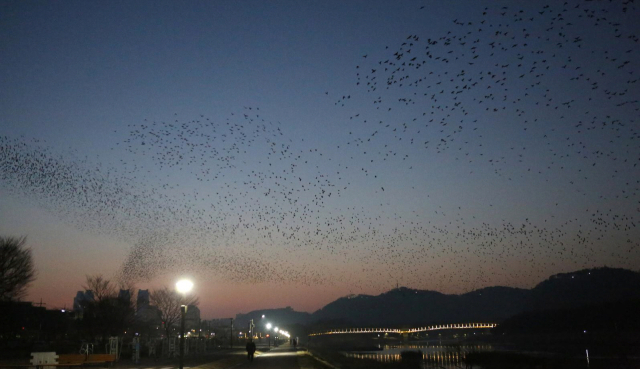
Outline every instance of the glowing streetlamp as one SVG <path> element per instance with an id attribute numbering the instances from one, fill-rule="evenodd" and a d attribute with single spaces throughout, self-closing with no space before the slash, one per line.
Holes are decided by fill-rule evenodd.
<path id="1" fill-rule="evenodd" d="M 176 283 L 176 287 L 177 291 L 183 294 L 188 294 L 186 293 L 190 292 L 193 287 L 193 282 L 192 282 L 188 280 L 184 279 L 182 280 L 181 280 Z"/>
<path id="2" fill-rule="evenodd" d="M 185 328 L 185 318 L 187 310 L 187 305 L 181 305 L 181 319 L 180 342 L 180 352 L 179 369 L 183 369 L 184 357 Z M 183 295 L 183 298 L 185 298 L 187 293 L 190 292 L 193 287 L 193 283 L 188 280 L 184 279 L 176 282 L 176 290 Z"/>
<path id="3" fill-rule="evenodd" d="M 271 323 L 267 323 L 266 326 L 265 325 L 267 331 L 268 331 L 272 328 L 272 324 Z M 266 335 L 268 342 L 268 348 L 270 348 L 270 334 L 267 333 Z"/>

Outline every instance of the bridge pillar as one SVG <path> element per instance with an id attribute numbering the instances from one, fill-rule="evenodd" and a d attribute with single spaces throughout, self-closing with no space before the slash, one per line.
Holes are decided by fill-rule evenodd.
<path id="1" fill-rule="evenodd" d="M 408 343 L 409 334 L 407 333 L 402 333 L 402 335 L 403 343 L 406 344 Z"/>

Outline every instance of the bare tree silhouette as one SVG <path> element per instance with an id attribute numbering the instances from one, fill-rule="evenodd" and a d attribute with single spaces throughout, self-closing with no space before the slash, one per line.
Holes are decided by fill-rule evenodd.
<path id="1" fill-rule="evenodd" d="M 184 296 L 173 289 L 166 286 L 162 288 L 154 290 L 150 293 L 151 304 L 157 307 L 160 312 L 167 336 L 169 336 L 171 328 L 180 321 L 181 316 L 180 305 L 197 305 L 199 302 L 198 297 L 190 295 Z"/>
<path id="2" fill-rule="evenodd" d="M 18 300 L 24 296 L 29 285 L 35 278 L 36 274 L 31 252 L 31 249 L 25 247 L 26 237 L 0 237 L 0 301 L 7 301 Z"/>
<path id="3" fill-rule="evenodd" d="M 92 276 L 90 275 L 86 275 L 86 284 L 82 286 L 83 289 L 92 291 L 96 301 L 101 301 L 105 299 L 117 296 L 116 291 L 115 285 L 109 280 L 104 278 L 101 274 Z"/>

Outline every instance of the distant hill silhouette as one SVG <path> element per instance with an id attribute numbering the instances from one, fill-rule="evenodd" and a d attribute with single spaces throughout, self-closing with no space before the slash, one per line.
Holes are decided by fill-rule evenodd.
<path id="1" fill-rule="evenodd" d="M 628 299 L 640 298 L 640 273 L 629 270 L 604 267 L 554 275 L 542 282 L 532 289 L 524 289 L 497 286 L 484 288 L 460 295 L 448 295 L 433 291 L 417 290 L 401 287 L 376 296 L 364 295 L 354 295 L 341 298 L 314 312 L 311 317 L 314 322 L 338 321 L 344 325 L 363 326 L 382 326 L 397 327 L 439 323 L 488 322 L 501 322 L 510 317 L 528 311 L 543 309 L 564 309 Z"/>
<path id="2" fill-rule="evenodd" d="M 238 314 L 237 318 L 238 326 L 246 326 L 248 319 L 260 320 L 262 313 L 282 325 L 293 324 L 311 324 L 326 327 L 353 326 L 406 327 L 442 323 L 487 322 L 502 322 L 511 317 L 533 310 L 548 310 L 571 309 L 621 300 L 640 299 L 640 273 L 629 270 L 603 267 L 553 275 L 532 289 L 526 289 L 498 286 L 484 288 L 460 295 L 450 295 L 428 290 L 419 290 L 402 287 L 394 289 L 376 296 L 368 295 L 351 295 L 337 299 L 312 314 L 294 311 L 289 307 L 284 309 L 259 310 L 246 314 Z"/>
<path id="3" fill-rule="evenodd" d="M 258 331 L 261 332 L 265 331 L 264 326 L 267 322 L 282 326 L 299 324 L 306 325 L 311 322 L 311 313 L 294 311 L 291 307 L 287 306 L 286 308 L 257 310 L 244 314 L 237 314 L 235 319 L 234 326 L 238 329 L 243 330 L 247 327 L 250 320 L 253 319 Z M 262 315 L 266 315 L 263 320 Z"/>
<path id="4" fill-rule="evenodd" d="M 429 315 L 437 319 L 442 316 L 442 312 L 448 310 L 457 308 L 446 295 L 432 291 L 423 291 L 400 287 L 377 296 L 363 295 L 354 295 L 341 298 L 327 305 L 313 314 L 313 321 L 320 321 L 342 319 L 349 323 L 359 326 L 377 325 L 395 326 L 415 323 L 429 310 Z"/>
<path id="5" fill-rule="evenodd" d="M 499 322 L 506 318 L 523 311 L 529 308 L 531 292 L 530 290 L 517 288 L 496 286 L 481 289 L 461 295 L 460 296 L 460 303 L 467 307 L 462 322 Z"/>
<path id="6" fill-rule="evenodd" d="M 422 325 L 426 324 L 480 321 L 500 321 L 508 317 L 523 311 L 526 305 L 529 294 L 529 290 L 507 287 L 492 287 L 486 288 L 461 295 L 449 295 L 431 291 L 418 290 L 400 287 L 377 296 L 360 295 L 341 298 L 327 305 L 312 315 L 313 320 L 319 322 L 330 320 L 342 319 L 346 325 L 351 324 L 358 326 L 388 326 L 393 327 Z"/>
<path id="7" fill-rule="evenodd" d="M 532 289 L 531 309 L 555 309 L 572 308 L 609 301 L 613 301 L 636 298 L 640 298 L 640 273 L 630 270 L 615 268 L 598 268 L 594 269 L 586 269 L 570 273 L 555 274 Z"/>
<path id="8" fill-rule="evenodd" d="M 509 334 L 518 333 L 582 333 L 586 334 L 603 331 L 636 332 L 640 329 L 640 299 L 631 299 L 589 305 L 578 307 L 558 309 L 548 309 L 523 312 L 507 319 L 496 328 L 496 334 L 505 333 Z"/>

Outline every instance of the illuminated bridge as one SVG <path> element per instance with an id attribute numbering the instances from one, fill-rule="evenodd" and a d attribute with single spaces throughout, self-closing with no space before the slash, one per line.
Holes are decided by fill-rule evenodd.
<path id="1" fill-rule="evenodd" d="M 378 333 L 407 334 L 420 332 L 441 330 L 462 329 L 482 329 L 493 328 L 498 325 L 494 323 L 462 323 L 460 324 L 447 324 L 433 325 L 421 327 L 405 329 L 389 328 L 348 328 L 328 330 L 328 331 L 309 334 L 309 336 L 316 336 L 336 334 L 355 334 Z"/>

